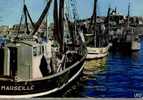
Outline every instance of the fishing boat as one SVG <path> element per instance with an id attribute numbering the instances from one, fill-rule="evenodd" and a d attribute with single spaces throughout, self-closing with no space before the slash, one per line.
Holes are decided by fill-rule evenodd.
<path id="1" fill-rule="evenodd" d="M 109 47 L 107 33 L 108 35 L 107 29 L 106 31 L 105 23 L 97 23 L 96 21 L 97 17 L 96 10 L 97 4 L 97 0 L 94 0 L 94 6 L 93 15 L 92 15 L 90 24 L 89 28 L 89 32 L 84 34 L 85 36 L 86 45 L 87 45 L 88 54 L 86 58 L 87 59 L 97 59 L 102 58 L 108 55 L 108 51 Z"/>
<path id="2" fill-rule="evenodd" d="M 108 52 L 109 46 L 105 47 L 100 48 L 102 47 L 98 48 L 87 47 L 88 53 L 87 57 L 85 58 L 88 59 L 97 59 L 102 58 L 108 55 Z"/>
<path id="3" fill-rule="evenodd" d="M 128 13 L 127 17 L 124 16 L 117 12 L 115 8 L 115 10 L 111 12 L 110 19 L 111 17 L 110 21 L 112 25 L 111 24 L 112 30 L 111 28 L 113 34 L 112 35 L 112 40 L 111 40 L 113 45 L 112 46 L 113 50 L 119 50 L 125 52 L 129 52 L 136 51 L 140 50 L 140 46 L 141 46 L 140 42 L 140 38 L 138 33 L 136 33 L 136 26 L 131 25 L 130 20 L 130 2 L 128 8 Z M 114 25 L 113 23 L 114 21 Z"/>
<path id="4" fill-rule="evenodd" d="M 11 41 L 0 48 L 0 60 L 1 58 L 0 65 L 0 98 L 29 98 L 42 96 L 47 95 L 47 96 L 53 93 L 57 92 L 61 90 L 78 77 L 81 73 L 83 69 L 84 63 L 85 57 L 86 59 L 87 50 L 78 32 L 78 31 L 72 29 L 72 34 L 69 32 L 71 35 L 76 33 L 78 42 L 74 43 L 71 41 L 68 43 L 64 41 L 64 6 L 65 0 L 60 0 L 58 3 L 57 0 L 48 0 L 46 6 L 43 11 L 40 17 L 36 23 L 33 23 L 32 18 L 31 20 L 30 14 L 27 7 L 25 3 L 24 2 L 23 11 L 23 17 L 21 17 L 20 26 L 21 24 L 23 19 L 25 19 L 26 32 L 24 33 L 17 34 L 16 37 L 11 40 Z M 38 32 L 37 32 L 41 24 L 47 15 L 48 12 L 53 1 L 54 5 L 54 8 L 53 13 L 54 18 L 54 23 L 53 38 L 47 42 L 48 41 L 43 41 L 42 37 L 39 37 Z M 28 18 L 33 26 L 33 30 L 30 31 L 28 28 Z M 72 23 L 68 26 L 72 26 L 76 25 L 68 20 L 68 23 Z"/>

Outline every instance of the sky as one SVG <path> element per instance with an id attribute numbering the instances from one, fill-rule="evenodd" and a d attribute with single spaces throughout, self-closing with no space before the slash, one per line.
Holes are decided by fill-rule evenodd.
<path id="1" fill-rule="evenodd" d="M 0 0 L 0 25 L 9 25 L 18 24 L 20 20 L 20 17 L 22 13 L 22 10 L 23 0 Z M 118 11 L 125 15 L 127 15 L 128 4 L 129 0 L 98 0 L 97 9 L 97 14 L 99 15 L 106 16 L 107 14 L 107 10 L 110 5 L 111 8 L 115 8 L 116 7 Z M 93 8 L 93 4 L 94 0 L 75 0 L 77 1 L 76 6 L 77 4 L 77 9 L 79 14 L 79 18 L 83 19 L 85 18 L 89 18 L 91 16 Z M 29 11 L 31 14 L 34 21 L 36 21 L 40 15 L 47 1 L 48 0 L 25 0 L 28 7 Z M 143 16 L 143 0 L 130 0 L 131 4 L 131 15 L 134 16 Z M 50 10 L 48 18 L 50 22 L 52 19 L 52 10 Z"/>

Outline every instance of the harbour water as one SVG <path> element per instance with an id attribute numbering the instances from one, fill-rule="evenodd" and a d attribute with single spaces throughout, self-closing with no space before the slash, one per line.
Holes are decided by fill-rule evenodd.
<path id="1" fill-rule="evenodd" d="M 106 58 L 95 60 L 90 61 L 86 61 L 86 66 L 85 66 L 83 74 L 79 83 L 78 82 L 78 86 L 75 88 L 74 89 L 69 96 L 72 97 L 88 97 L 107 98 L 126 98 L 143 97 L 143 39 L 141 42 L 142 46 L 141 50 L 137 52 L 127 53 L 124 54 L 119 52 L 114 53 L 110 53 Z"/>
<path id="2" fill-rule="evenodd" d="M 113 54 L 114 53 L 110 53 L 107 58 L 103 58 L 103 59 L 96 61 L 98 60 L 91 61 L 87 61 L 88 65 L 85 68 L 84 74 L 80 83 L 80 96 L 85 97 L 119 97 L 125 97 L 129 98 L 138 97 L 143 97 L 143 39 L 141 42 L 142 46 L 141 50 L 137 52 L 134 52 L 130 54 L 125 53 L 125 54 L 117 52 Z M 93 63 L 94 61 L 94 65 Z"/>

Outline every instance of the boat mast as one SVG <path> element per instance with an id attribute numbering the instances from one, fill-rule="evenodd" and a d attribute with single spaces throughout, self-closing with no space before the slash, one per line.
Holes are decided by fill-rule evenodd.
<path id="1" fill-rule="evenodd" d="M 96 29 L 97 23 L 96 25 L 97 13 L 97 0 L 94 0 L 94 6 L 92 18 L 91 20 L 93 20 L 93 23 L 91 23 L 92 27 L 91 25 L 91 29 L 94 35 L 94 45 L 96 48 L 97 44 L 97 40 L 96 42 L 97 38 L 97 34 Z"/>
<path id="2" fill-rule="evenodd" d="M 96 42 L 97 39 L 96 26 L 97 12 L 96 14 L 97 10 L 96 11 L 97 7 L 97 0 L 94 0 L 94 4 L 93 8 L 94 6 L 93 11 L 91 18 L 89 28 L 89 32 L 93 34 L 94 36 L 93 41 L 95 48 L 97 45 L 97 40 Z"/>
<path id="3" fill-rule="evenodd" d="M 53 12 L 54 26 L 54 31 L 53 32 L 54 38 L 59 44 L 63 44 L 61 42 L 61 37 L 58 35 L 60 35 L 59 28 L 59 18 L 58 5 L 58 1 L 56 0 L 54 0 L 54 7 Z"/>
<path id="4" fill-rule="evenodd" d="M 106 39 L 107 45 L 109 42 L 109 38 L 110 26 L 110 13 L 111 9 L 110 6 L 109 6 L 106 19 L 105 22 L 105 24 L 107 24 L 106 28 L 107 26 L 107 32 Z"/>
<path id="5" fill-rule="evenodd" d="M 61 41 L 60 48 L 60 50 L 63 54 L 64 50 L 64 6 L 65 0 L 60 0 L 59 5 L 59 30 Z"/>
<path id="6" fill-rule="evenodd" d="M 54 19 L 53 17 L 54 21 L 54 32 L 53 32 L 55 40 L 59 43 L 60 47 L 60 52 L 63 53 L 64 53 L 64 0 L 60 0 L 58 3 L 58 0 L 54 0 L 54 4 L 53 15 Z"/>

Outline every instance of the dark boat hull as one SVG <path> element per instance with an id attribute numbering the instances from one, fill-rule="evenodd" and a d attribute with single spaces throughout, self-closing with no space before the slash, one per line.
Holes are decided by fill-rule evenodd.
<path id="1" fill-rule="evenodd" d="M 122 41 L 118 42 L 117 42 L 116 38 L 115 40 L 113 40 L 111 49 L 109 50 L 114 51 L 128 52 L 131 52 L 131 42 Z"/>
<path id="2" fill-rule="evenodd" d="M 17 82 L 0 80 L 0 98 L 27 98 L 36 97 L 40 96 L 49 95 L 60 90 L 61 90 L 67 85 L 71 82 L 77 77 L 79 76 L 83 69 L 83 66 L 85 58 L 84 56 L 83 58 L 75 63 L 71 66 L 66 69 L 60 73 L 58 73 L 53 76 L 46 77 L 40 80 L 29 81 L 25 81 Z"/>

